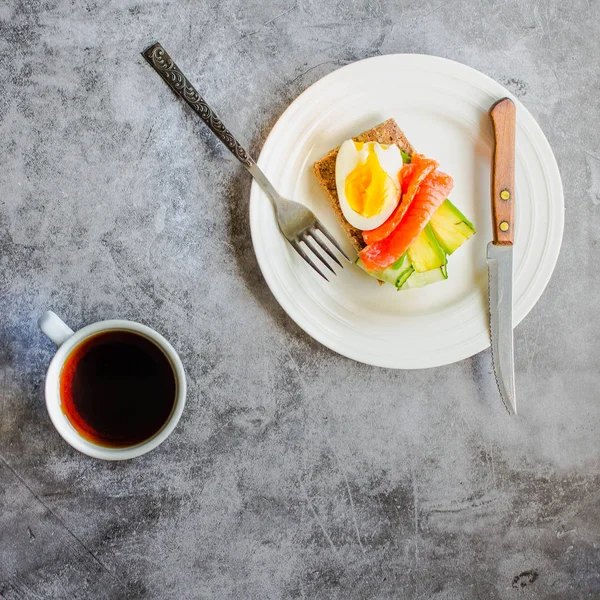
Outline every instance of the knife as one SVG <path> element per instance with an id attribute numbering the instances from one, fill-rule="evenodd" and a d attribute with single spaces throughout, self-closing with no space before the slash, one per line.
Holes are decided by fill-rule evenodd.
<path id="1" fill-rule="evenodd" d="M 513 333 L 513 254 L 514 232 L 514 184 L 516 109 L 514 103 L 508 98 L 503 98 L 492 106 L 489 113 L 493 124 L 495 143 L 492 170 L 491 200 L 492 212 L 493 241 L 488 244 L 487 251 L 489 290 L 490 331 L 493 367 L 500 395 L 508 412 L 512 415 L 517 413 L 515 389 Z"/>

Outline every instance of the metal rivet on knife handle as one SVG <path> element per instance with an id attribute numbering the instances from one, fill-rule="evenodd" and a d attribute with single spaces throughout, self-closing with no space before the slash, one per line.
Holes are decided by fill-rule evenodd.
<path id="1" fill-rule="evenodd" d="M 501 231 L 503 232 L 507 232 L 508 231 L 510 227 L 508 222 L 504 221 L 502 222 L 501 222 L 499 226 Z"/>
<path id="2" fill-rule="evenodd" d="M 511 196 L 509 191 L 507 190 L 502 190 L 500 194 L 501 199 L 504 200 L 509 200 Z"/>

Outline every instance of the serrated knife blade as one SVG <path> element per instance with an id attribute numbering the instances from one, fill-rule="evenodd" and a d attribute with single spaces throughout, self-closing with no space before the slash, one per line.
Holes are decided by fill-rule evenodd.
<path id="1" fill-rule="evenodd" d="M 500 395 L 509 414 L 517 414 L 514 366 L 513 319 L 513 256 L 514 234 L 514 185 L 516 110 L 514 103 L 508 98 L 502 98 L 489 109 L 494 131 L 495 143 L 492 170 L 492 186 L 491 194 L 493 241 L 488 244 L 487 251 L 489 286 L 489 308 L 492 357 L 493 367 Z"/>
<path id="2" fill-rule="evenodd" d="M 517 414 L 515 388 L 513 330 L 512 324 L 513 294 L 513 246 L 499 246 L 490 241 L 487 250 L 489 285 L 489 310 L 492 359 L 496 380 L 500 394 L 506 408 L 510 414 Z"/>

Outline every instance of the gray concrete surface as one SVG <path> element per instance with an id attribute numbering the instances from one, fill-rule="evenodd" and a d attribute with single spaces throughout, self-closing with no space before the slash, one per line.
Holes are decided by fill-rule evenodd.
<path id="1" fill-rule="evenodd" d="M 600 599 L 600 353 L 598 240 L 600 201 L 600 11 L 597 2 L 436 0 L 319 2 L 315 0 L 131 1 L 58 0 L 10 2 L 0 4 L 0 595 L 1 599 L 284 598 L 363 599 Z M 138 54 L 153 39 L 161 40 L 235 130 L 257 154 L 270 128 L 291 100 L 317 79 L 341 65 L 381 53 L 407 52 L 432 53 L 465 62 L 502 82 L 522 99 L 548 136 L 564 177 L 567 218 L 562 254 L 546 294 L 516 332 L 517 375 L 522 416 L 509 420 L 496 393 L 488 351 L 453 366 L 421 372 L 391 372 L 357 364 L 320 347 L 289 320 L 266 288 L 251 250 L 247 215 L 250 180 L 202 126 L 172 96 Z M 132 462 L 108 464 L 83 457 L 65 444 L 50 424 L 43 401 L 44 374 L 55 348 L 37 331 L 36 317 L 50 307 L 74 327 L 114 316 L 142 321 L 164 333 L 180 352 L 190 378 L 188 404 L 177 431 L 159 450 Z"/>

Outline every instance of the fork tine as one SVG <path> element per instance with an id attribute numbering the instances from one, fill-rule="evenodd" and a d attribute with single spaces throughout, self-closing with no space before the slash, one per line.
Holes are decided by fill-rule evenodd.
<path id="1" fill-rule="evenodd" d="M 330 234 L 322 223 L 318 219 L 315 222 L 315 227 L 321 231 L 327 238 L 345 258 L 350 262 L 349 258 L 342 249 L 337 242 L 334 237 Z"/>
<path id="2" fill-rule="evenodd" d="M 334 270 L 320 253 L 313 243 L 309 237 L 306 232 L 304 232 L 297 237 L 303 241 L 306 245 L 319 260 L 334 274 L 336 274 Z"/>
<path id="3" fill-rule="evenodd" d="M 310 228 L 307 230 L 310 235 L 317 243 L 328 256 L 333 260 L 342 268 L 344 268 L 342 264 L 334 254 L 320 238 L 316 233 L 316 231 L 314 228 Z"/>
<path id="4" fill-rule="evenodd" d="M 327 281 L 329 281 L 325 275 L 323 274 L 306 253 L 300 246 L 296 240 L 290 241 L 290 243 L 295 250 L 321 277 Z"/>

